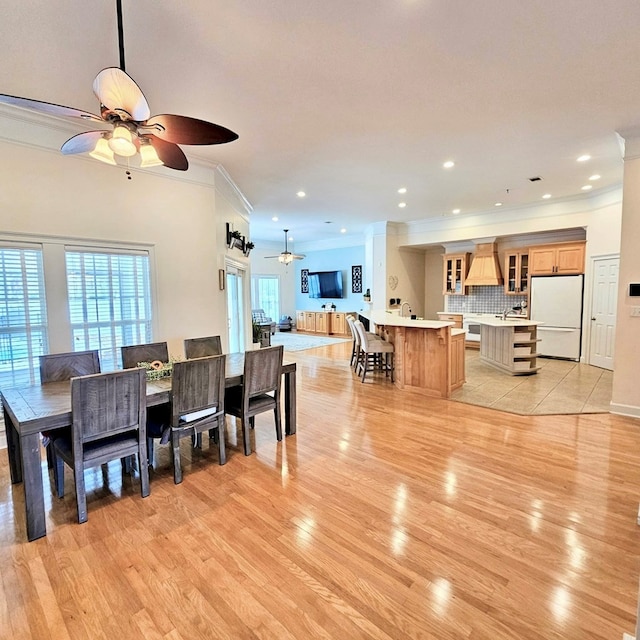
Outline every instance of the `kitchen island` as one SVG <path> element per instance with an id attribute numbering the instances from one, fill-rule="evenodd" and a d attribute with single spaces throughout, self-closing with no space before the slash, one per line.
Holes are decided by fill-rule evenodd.
<path id="1" fill-rule="evenodd" d="M 411 319 L 383 311 L 360 313 L 375 326 L 377 332 L 394 345 L 395 356 L 395 385 L 401 389 L 408 388 L 434 397 L 449 398 L 452 391 L 462 386 L 465 381 L 465 334 L 464 330 L 454 328 L 454 322 Z"/>
<path id="2" fill-rule="evenodd" d="M 480 327 L 480 360 L 511 375 L 531 375 L 537 373 L 537 343 L 541 340 L 537 339 L 537 326 L 544 323 L 523 318 L 511 317 L 504 319 L 500 317 L 483 317 L 476 320 Z"/>

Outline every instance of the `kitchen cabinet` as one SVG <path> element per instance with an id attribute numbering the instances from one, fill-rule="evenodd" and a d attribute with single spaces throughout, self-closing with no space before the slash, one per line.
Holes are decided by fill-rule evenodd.
<path id="1" fill-rule="evenodd" d="M 485 363 L 513 375 L 529 375 L 534 374 L 538 371 L 536 346 L 539 341 L 537 337 L 537 324 L 519 324 L 515 326 L 494 326 L 482 323 L 481 327 L 480 360 Z"/>
<path id="2" fill-rule="evenodd" d="M 469 252 L 462 254 L 445 254 L 443 257 L 444 262 L 443 269 L 443 295 L 465 295 L 467 292 L 465 285 L 465 280 L 467 273 L 469 262 Z"/>
<path id="3" fill-rule="evenodd" d="M 585 242 L 571 242 L 569 243 L 564 243 L 545 245 L 529 248 L 529 275 L 555 275 L 580 274 L 584 273 L 585 251 Z"/>
<path id="4" fill-rule="evenodd" d="M 454 328 L 461 329 L 463 328 L 463 313 L 458 313 L 438 312 L 437 314 L 439 320 L 444 321 L 454 322 Z"/>
<path id="5" fill-rule="evenodd" d="M 343 336 L 350 333 L 346 320 L 346 316 L 350 313 L 354 316 L 358 315 L 353 312 L 330 312 L 322 311 L 318 312 L 312 311 L 296 311 L 296 322 L 297 330 L 309 333 L 316 333 L 326 335 L 331 335 L 333 334 Z"/>
<path id="6" fill-rule="evenodd" d="M 304 316 L 306 317 L 304 322 L 305 326 L 305 331 L 315 333 L 316 331 L 316 312 L 305 312 Z"/>
<path id="7" fill-rule="evenodd" d="M 521 295 L 527 293 L 528 287 L 529 263 L 529 251 L 520 251 L 507 253 L 505 256 L 504 279 L 505 295 Z"/>
<path id="8" fill-rule="evenodd" d="M 331 314 L 331 319 L 330 334 L 336 334 L 343 335 L 347 333 L 346 314 L 341 312 L 336 312 Z"/>
<path id="9" fill-rule="evenodd" d="M 329 323 L 330 321 L 328 312 L 317 312 L 315 315 L 315 333 L 329 334 Z"/>

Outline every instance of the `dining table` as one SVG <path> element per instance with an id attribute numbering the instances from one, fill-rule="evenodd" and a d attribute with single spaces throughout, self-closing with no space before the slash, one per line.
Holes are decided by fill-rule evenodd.
<path id="1" fill-rule="evenodd" d="M 27 537 L 30 542 L 46 535 L 46 527 L 40 433 L 69 427 L 72 423 L 70 381 L 39 384 L 0 390 L 0 397 L 3 407 L 11 481 L 14 485 L 23 483 Z M 284 392 L 284 407 L 285 435 L 296 434 L 296 363 L 284 361 L 282 368 Z M 171 402 L 171 377 L 147 381 L 147 407 Z M 244 353 L 233 353 L 226 356 L 225 384 L 227 388 L 243 384 Z"/>

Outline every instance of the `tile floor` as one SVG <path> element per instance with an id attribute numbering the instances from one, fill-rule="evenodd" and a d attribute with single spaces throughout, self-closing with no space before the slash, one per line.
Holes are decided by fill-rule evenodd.
<path id="1" fill-rule="evenodd" d="M 451 395 L 452 400 L 488 407 L 525 415 L 592 413 L 608 412 L 611 398 L 612 372 L 576 362 L 543 358 L 537 358 L 540 369 L 537 374 L 528 376 L 511 376 L 481 362 L 479 358 L 479 351 L 466 349 L 466 383 Z"/>

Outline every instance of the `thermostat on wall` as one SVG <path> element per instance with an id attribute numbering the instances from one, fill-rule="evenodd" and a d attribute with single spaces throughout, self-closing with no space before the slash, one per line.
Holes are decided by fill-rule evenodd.
<path id="1" fill-rule="evenodd" d="M 629 296 L 632 297 L 640 297 L 640 283 L 631 283 L 629 286 Z"/>

